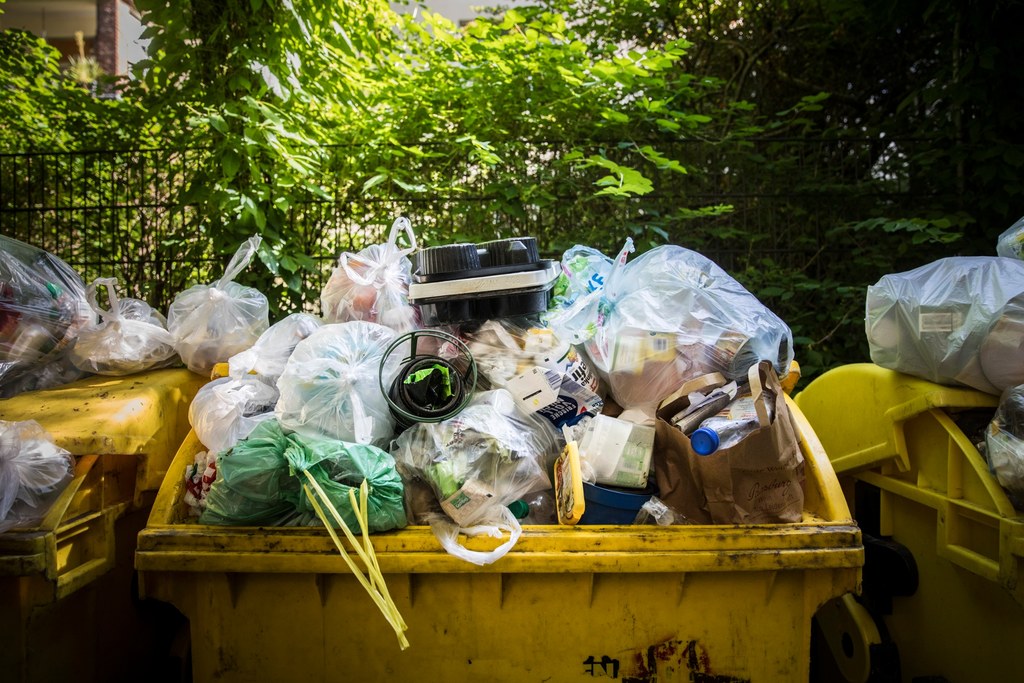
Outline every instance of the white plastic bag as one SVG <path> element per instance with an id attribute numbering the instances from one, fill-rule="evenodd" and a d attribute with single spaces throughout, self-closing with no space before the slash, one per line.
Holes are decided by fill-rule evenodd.
<path id="1" fill-rule="evenodd" d="M 167 316 L 168 329 L 174 338 L 175 348 L 189 369 L 199 374 L 208 375 L 215 365 L 252 346 L 269 326 L 269 305 L 266 297 L 256 289 L 237 284 L 232 280 L 247 267 L 256 254 L 261 242 L 260 236 L 253 236 L 241 245 L 229 263 L 223 277 L 210 285 L 196 285 L 178 294 L 169 309 Z"/>
<path id="2" fill-rule="evenodd" d="M 872 361 L 880 366 L 944 384 L 962 384 L 996 396 L 1008 387 L 1024 383 L 1024 261 L 1001 257 L 950 257 L 901 273 L 887 274 L 867 290 L 865 327 Z"/>
<path id="3" fill-rule="evenodd" d="M 306 313 L 294 313 L 273 324 L 260 336 L 252 347 L 229 358 L 229 376 L 239 378 L 252 374 L 272 384 L 276 383 L 296 345 L 323 325 L 320 319 Z"/>
<path id="4" fill-rule="evenodd" d="M 142 300 L 131 298 L 118 298 L 116 292 L 117 279 L 113 278 L 99 278 L 86 287 L 86 297 L 91 307 L 100 317 L 99 324 L 89 326 L 81 330 L 70 353 L 71 362 L 80 370 L 105 375 L 126 375 L 168 365 L 176 361 L 173 338 L 167 330 L 165 317 Z M 97 302 L 97 289 L 100 285 L 106 288 L 109 308 L 104 310 Z"/>
<path id="5" fill-rule="evenodd" d="M 278 395 L 277 389 L 253 376 L 238 378 L 227 377 L 215 379 L 199 389 L 189 408 L 189 420 L 200 441 L 214 455 L 230 449 L 241 440 L 247 437 L 260 422 L 273 418 Z"/>
<path id="6" fill-rule="evenodd" d="M 276 414 L 282 427 L 305 436 L 335 439 L 387 448 L 396 424 L 380 388 L 378 374 L 386 348 L 397 336 L 393 330 L 371 322 L 353 321 L 325 325 L 296 345 L 277 384 L 280 394 Z M 385 386 L 389 386 L 399 369 L 400 354 L 392 354 L 383 372 Z"/>
<path id="7" fill-rule="evenodd" d="M 415 329 L 418 323 L 416 309 L 408 303 L 408 292 L 412 267 L 407 255 L 416 249 L 416 241 L 409 219 L 401 217 L 393 222 L 387 242 L 369 246 L 355 254 L 346 252 L 341 254 L 338 263 L 321 294 L 322 315 L 327 322 L 344 322 L 359 320 L 378 323 L 401 333 Z M 410 245 L 405 248 L 398 248 L 397 243 L 403 232 Z"/>
<path id="8" fill-rule="evenodd" d="M 506 506 L 496 510 L 497 519 L 490 523 L 461 528 L 444 514 L 431 514 L 426 518 L 435 536 L 446 551 L 453 556 L 480 566 L 492 564 L 505 555 L 513 548 L 521 536 L 522 528 L 519 522 Z M 501 538 L 508 532 L 508 538 L 496 547 L 488 551 L 471 550 L 459 543 L 459 534 L 469 537 L 486 536 Z"/>
<path id="9" fill-rule="evenodd" d="M 57 446 L 50 435 L 34 420 L 17 422 L 0 421 L 0 532 L 13 528 L 35 524 L 42 520 L 49 508 L 73 477 L 74 473 L 74 460 L 68 451 Z"/>

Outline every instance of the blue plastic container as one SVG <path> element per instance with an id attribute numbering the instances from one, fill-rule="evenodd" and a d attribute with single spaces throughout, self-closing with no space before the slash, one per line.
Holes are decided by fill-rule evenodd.
<path id="1" fill-rule="evenodd" d="M 658 491 L 652 481 L 645 489 L 625 489 L 598 485 L 584 482 L 583 486 L 585 502 L 585 509 L 579 524 L 632 524 L 642 506 Z"/>

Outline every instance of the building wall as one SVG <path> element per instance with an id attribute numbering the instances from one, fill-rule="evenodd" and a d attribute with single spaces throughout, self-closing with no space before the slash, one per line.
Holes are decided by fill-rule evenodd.
<path id="1" fill-rule="evenodd" d="M 74 39 L 75 31 L 82 31 L 85 39 L 87 54 L 91 54 L 92 47 L 96 32 L 96 9 L 94 0 L 8 0 L 2 7 L 4 13 L 0 15 L 0 29 L 22 29 L 44 38 L 66 56 L 76 56 L 78 52 Z M 141 22 L 132 13 L 127 4 L 119 3 L 118 74 L 128 73 L 129 65 L 145 58 L 145 48 L 140 39 L 143 29 Z"/>
<path id="2" fill-rule="evenodd" d="M 397 12 L 410 13 L 421 4 L 431 11 L 442 15 L 451 20 L 458 25 L 467 23 L 481 14 L 485 14 L 482 10 L 487 7 L 507 7 L 528 4 L 526 0 L 428 0 L 416 3 L 390 2 L 392 9 Z"/>
<path id="3" fill-rule="evenodd" d="M 16 28 L 25 30 L 45 38 L 66 56 L 78 55 L 73 36 L 76 31 L 82 31 L 85 38 L 87 54 L 91 54 L 96 32 L 96 9 L 94 0 L 7 0 L 0 15 L 0 29 Z M 406 13 L 414 11 L 421 5 L 450 19 L 457 24 L 464 24 L 481 15 L 485 6 L 506 7 L 527 4 L 527 0 L 428 0 L 424 2 L 389 2 L 393 10 Z M 119 3 L 118 74 L 128 74 L 131 65 L 145 58 L 145 45 L 140 36 L 145 28 L 126 3 Z"/>

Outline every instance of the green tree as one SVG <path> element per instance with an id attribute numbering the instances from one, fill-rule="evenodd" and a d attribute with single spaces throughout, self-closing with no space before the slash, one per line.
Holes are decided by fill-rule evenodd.
<path id="1" fill-rule="evenodd" d="M 94 97 L 91 91 L 62 69 L 59 52 L 40 38 L 20 30 L 5 30 L 0 33 L 0 152 L 46 151 L 109 148 L 140 143 L 140 132 L 136 124 L 141 112 L 137 102 L 120 98 L 101 99 Z"/>
<path id="2" fill-rule="evenodd" d="M 261 283 L 285 309 L 310 298 L 306 276 L 328 256 L 316 236 L 286 230 L 295 217 L 324 202 L 353 206 L 361 202 L 418 202 L 475 197 L 477 207 L 460 227 L 425 218 L 417 223 L 426 240 L 490 238 L 504 230 L 487 216 L 536 213 L 579 194 L 595 198 L 595 216 L 609 203 L 625 204 L 654 190 L 654 177 L 684 174 L 685 167 L 658 148 L 658 140 L 696 133 L 713 119 L 689 109 L 711 84 L 697 82 L 673 67 L 689 47 L 685 41 L 620 54 L 610 46 L 591 46 L 556 13 L 515 11 L 460 29 L 440 17 L 425 12 L 422 21 L 394 14 L 383 1 L 363 0 L 327 4 L 282 0 L 231 0 L 215 4 L 140 0 L 151 42 L 149 59 L 137 65 L 146 90 L 144 101 L 162 135 L 175 146 L 205 149 L 204 162 L 185 186 L 181 203 L 200 206 L 205 240 L 183 235 L 181 249 L 212 243 L 210 254 L 225 255 L 248 233 L 261 231 L 267 247 L 260 253 L 273 278 Z M 570 246 L 563 230 L 539 234 L 552 252 Z M 577 233 L 572 238 L 611 242 L 604 230 Z M 368 219 L 381 225 L 379 214 Z"/>

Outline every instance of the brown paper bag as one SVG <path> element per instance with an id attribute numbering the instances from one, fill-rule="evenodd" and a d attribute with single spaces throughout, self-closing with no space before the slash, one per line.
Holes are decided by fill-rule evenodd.
<path id="1" fill-rule="evenodd" d="M 656 475 L 662 498 L 671 508 L 683 503 L 683 498 L 696 494 L 702 508 L 714 523 L 760 524 L 801 521 L 804 501 L 803 482 L 803 457 L 800 451 L 795 427 L 778 378 L 770 362 L 761 362 L 748 373 L 756 404 L 760 402 L 763 426 L 732 447 L 704 456 L 694 453 L 687 436 L 666 421 L 687 406 L 685 396 L 662 406 L 658 413 L 658 433 L 662 438 L 661 458 L 656 460 Z M 772 400 L 774 417 L 769 422 L 765 409 L 767 400 Z"/>

